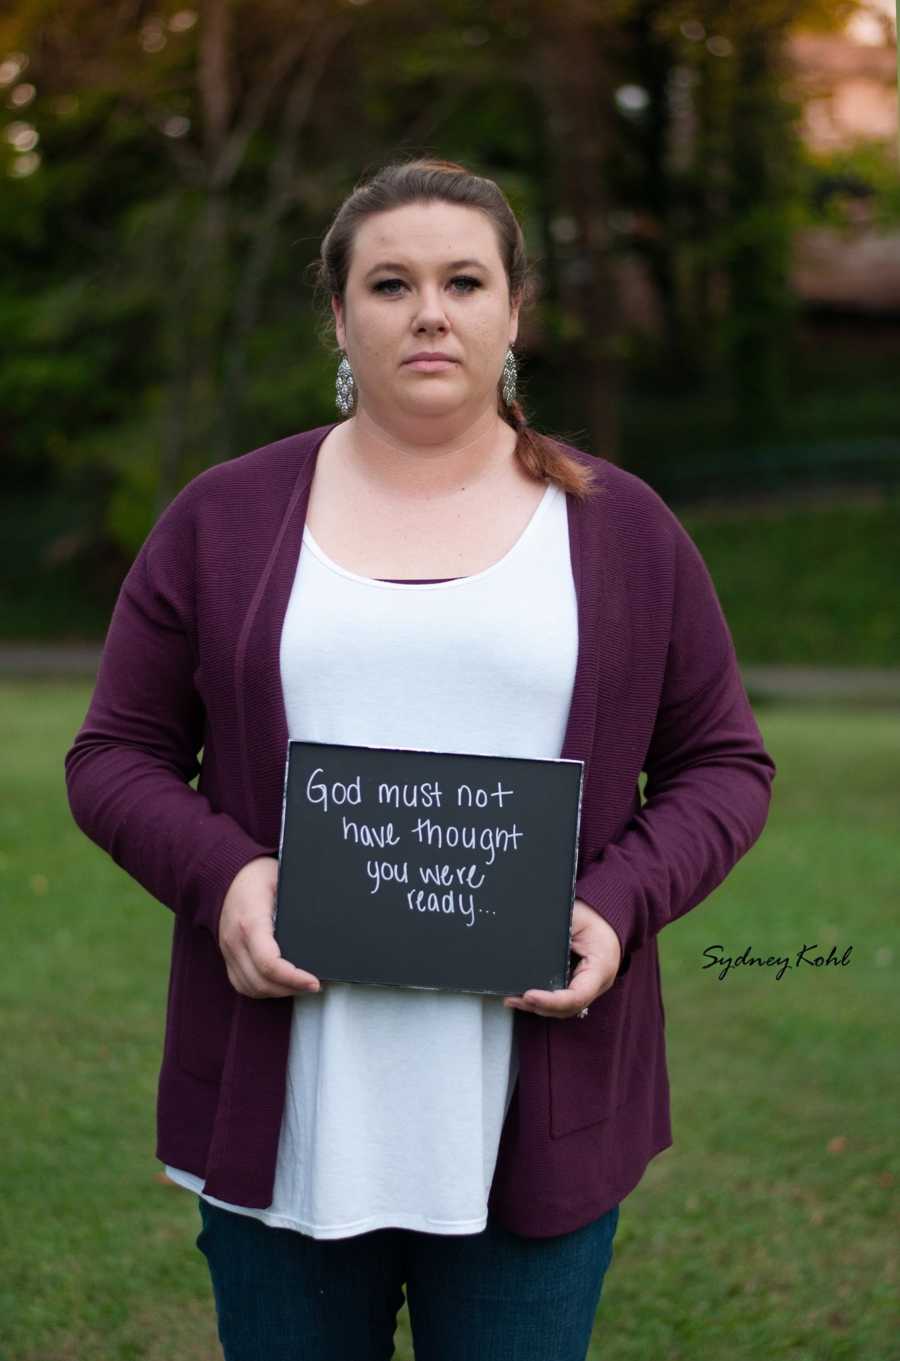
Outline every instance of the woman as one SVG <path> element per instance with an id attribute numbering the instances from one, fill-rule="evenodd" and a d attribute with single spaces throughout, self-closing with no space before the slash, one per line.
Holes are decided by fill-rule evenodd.
<path id="1" fill-rule="evenodd" d="M 520 228 L 497 185 L 446 161 L 388 166 L 344 202 L 321 247 L 339 348 L 338 421 L 209 469 L 181 492 L 152 531 L 121 588 L 89 713 L 66 760 L 70 803 L 79 825 L 175 914 L 165 1049 L 160 1077 L 157 1152 L 173 1179 L 197 1193 L 226 1359 L 388 1358 L 405 1281 L 417 1358 L 584 1358 L 622 1201 L 671 1139 L 656 934 L 708 895 L 763 829 L 773 771 L 742 687 L 729 634 L 702 559 L 673 515 L 644 483 L 611 465 L 530 431 L 515 397 L 514 345 L 528 268 Z M 323 982 L 281 958 L 271 930 L 287 738 L 583 760 L 586 765 L 571 946 L 579 961 L 567 988 L 505 999 Z"/>

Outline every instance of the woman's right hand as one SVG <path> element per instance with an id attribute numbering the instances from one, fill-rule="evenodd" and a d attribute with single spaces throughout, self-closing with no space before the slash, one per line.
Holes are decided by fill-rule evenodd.
<path id="1" fill-rule="evenodd" d="M 271 857 L 261 857 L 248 862 L 234 878 L 225 896 L 219 923 L 218 944 L 226 963 L 229 980 L 237 992 L 252 998 L 279 997 L 320 990 L 319 980 L 313 975 L 291 964 L 283 958 L 274 937 L 273 917 L 277 876 L 277 861 Z"/>

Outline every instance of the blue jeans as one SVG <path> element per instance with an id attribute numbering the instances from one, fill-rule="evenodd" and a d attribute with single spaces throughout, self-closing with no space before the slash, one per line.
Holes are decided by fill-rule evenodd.
<path id="1" fill-rule="evenodd" d="M 272 1228 L 255 1219 L 226 1211 L 198 1198 L 203 1227 L 196 1243 L 209 1264 L 225 1361 L 388 1361 L 394 1354 L 394 1333 L 405 1282 L 416 1361 L 584 1361 L 619 1218 L 619 1206 L 574 1232 L 548 1238 L 525 1238 L 505 1230 L 491 1218 L 481 1234 L 439 1235 L 396 1228 L 380 1229 L 345 1239 L 319 1240 L 292 1230 Z"/>

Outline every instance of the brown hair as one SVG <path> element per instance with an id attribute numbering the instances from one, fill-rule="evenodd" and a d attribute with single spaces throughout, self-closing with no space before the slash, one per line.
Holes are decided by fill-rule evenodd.
<path id="1" fill-rule="evenodd" d="M 416 202 L 441 201 L 476 208 L 485 214 L 494 226 L 512 300 L 526 298 L 530 270 L 522 230 L 506 198 L 494 181 L 474 174 L 458 163 L 435 159 L 420 158 L 386 165 L 367 181 L 358 185 L 342 204 L 323 239 L 316 274 L 321 289 L 343 301 L 355 233 L 360 223 L 368 216 Z M 505 402 L 502 393 L 502 382 L 498 382 L 498 412 L 517 433 L 516 456 L 527 472 L 537 479 L 551 481 L 580 500 L 586 498 L 594 488 L 594 471 L 568 454 L 556 440 L 531 428 L 520 401 Z"/>

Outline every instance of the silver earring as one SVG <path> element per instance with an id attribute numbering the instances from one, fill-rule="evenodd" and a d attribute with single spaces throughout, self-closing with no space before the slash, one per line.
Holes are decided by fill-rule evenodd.
<path id="1" fill-rule="evenodd" d="M 508 348 L 505 359 L 502 374 L 502 394 L 504 402 L 508 405 L 514 401 L 516 397 L 517 369 L 515 358 L 512 349 Z"/>
<path id="2" fill-rule="evenodd" d="M 337 371 L 336 380 L 336 405 L 340 414 L 346 417 L 351 413 L 355 401 L 356 387 L 353 372 L 347 357 L 343 355 Z"/>

